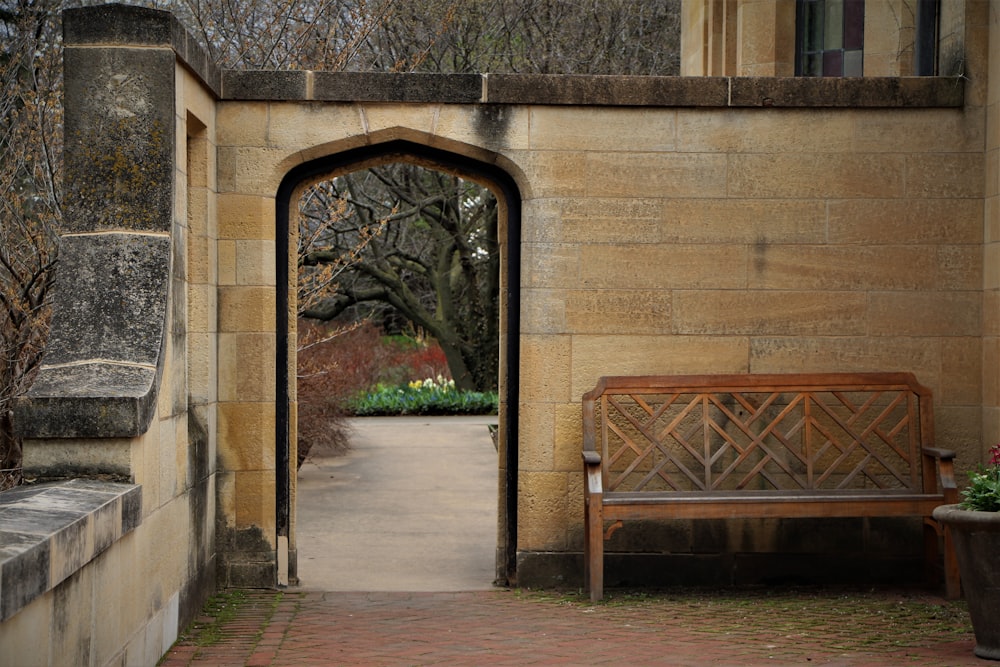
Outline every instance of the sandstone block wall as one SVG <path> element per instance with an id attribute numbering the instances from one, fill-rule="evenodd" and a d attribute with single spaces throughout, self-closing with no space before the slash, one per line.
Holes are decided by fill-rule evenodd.
<path id="1" fill-rule="evenodd" d="M 484 133 L 478 107 L 421 103 L 325 103 L 291 101 L 225 101 L 220 107 L 220 199 L 242 204 L 236 257 L 258 257 L 256 230 L 267 227 L 268 197 L 291 167 L 326 154 L 404 137 L 498 164 L 515 178 L 522 191 L 518 463 L 518 549 L 523 556 L 581 550 L 581 482 L 579 470 L 579 397 L 603 374 L 881 370 L 911 370 L 936 392 L 940 443 L 959 449 L 961 460 L 978 460 L 981 443 L 982 232 L 985 134 L 983 108 L 857 109 L 735 109 L 727 107 L 504 105 L 501 124 Z M 241 308 L 241 336 L 266 336 Z M 240 303 L 270 305 L 264 289 L 244 294 Z M 252 406 L 260 398 L 252 387 L 239 395 Z"/>

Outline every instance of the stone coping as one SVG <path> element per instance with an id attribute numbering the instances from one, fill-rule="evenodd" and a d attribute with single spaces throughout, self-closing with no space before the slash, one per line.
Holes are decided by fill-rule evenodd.
<path id="1" fill-rule="evenodd" d="M 16 488 L 0 493 L 0 622 L 4 621 L 81 569 L 115 542 L 138 526 L 141 521 L 141 487 L 137 485 L 77 479 Z"/>
<path id="2" fill-rule="evenodd" d="M 964 79 L 953 77 L 902 77 L 868 78 L 600 76 L 558 75 L 377 73 L 289 71 L 244 71 L 228 70 L 221 72 L 222 88 L 215 93 L 223 100 L 418 103 L 638 107 L 761 108 L 919 108 L 962 107 L 964 103 Z"/>
<path id="3" fill-rule="evenodd" d="M 112 4 L 67 10 L 64 15 L 64 33 L 66 46 L 157 46 L 173 48 L 179 60 L 222 100 L 485 104 L 761 108 L 914 108 L 961 107 L 964 103 L 964 78 L 956 77 L 815 78 L 811 77 L 689 77 L 504 74 L 458 74 L 219 70 L 196 40 L 170 12 L 125 5 Z"/>

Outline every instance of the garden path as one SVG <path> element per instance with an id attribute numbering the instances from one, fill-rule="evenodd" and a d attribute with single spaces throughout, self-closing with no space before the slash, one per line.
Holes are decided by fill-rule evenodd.
<path id="1" fill-rule="evenodd" d="M 470 591 L 491 589 L 494 578 L 497 537 L 497 456 L 487 426 L 497 417 L 371 417 L 351 419 L 351 451 L 338 457 L 322 450 L 312 452 L 299 471 L 297 499 L 298 573 L 303 590 L 342 591 Z"/>

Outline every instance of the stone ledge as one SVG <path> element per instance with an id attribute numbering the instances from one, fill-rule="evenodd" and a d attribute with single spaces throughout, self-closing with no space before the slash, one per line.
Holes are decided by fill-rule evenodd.
<path id="1" fill-rule="evenodd" d="M 141 521 L 141 487 L 137 485 L 111 483 L 78 479 L 35 486 L 24 486 L 0 493 L 0 621 L 6 620 L 40 596 L 53 589 L 138 526 Z"/>
<path id="2" fill-rule="evenodd" d="M 15 400 L 15 424 L 19 434 L 32 438 L 112 438 L 135 437 L 145 433 L 156 409 L 158 372 L 153 366 L 143 367 L 98 362 L 64 367 L 43 368 L 28 393 Z"/>
<path id="3" fill-rule="evenodd" d="M 964 80 L 954 77 L 809 78 L 803 77 L 688 77 L 476 74 L 463 75 L 410 73 L 405 74 L 289 71 L 227 71 L 223 73 L 222 99 L 232 100 L 275 101 L 319 101 L 564 106 L 745 108 L 954 108 L 964 105 Z"/>
<path id="4" fill-rule="evenodd" d="M 729 79 L 721 77 L 681 77 L 602 75 L 551 75 L 485 74 L 484 102 L 492 104 L 525 104 L 550 105 L 692 107 L 722 107 L 727 106 Z"/>
<path id="5" fill-rule="evenodd" d="M 66 46 L 160 46 L 173 48 L 179 60 L 212 90 L 219 99 L 270 101 L 322 101 L 619 106 L 698 107 L 853 108 L 950 108 L 964 105 L 964 78 L 956 77 L 813 78 L 809 77 L 686 77 L 590 75 L 373 73 L 285 71 L 219 71 L 195 38 L 167 11 L 116 4 L 66 10 L 64 24 Z"/>
<path id="6" fill-rule="evenodd" d="M 964 80 L 958 77 L 811 78 L 803 77 L 782 78 L 768 77 L 733 77 L 731 81 L 729 107 L 817 108 L 823 107 L 840 108 L 904 108 L 961 107 L 964 103 Z"/>
<path id="7" fill-rule="evenodd" d="M 217 95 L 221 88 L 220 72 L 199 43 L 170 12 L 117 3 L 97 6 L 66 9 L 63 13 L 63 27 L 64 43 L 68 46 L 123 46 L 128 45 L 172 48 L 183 63 Z"/>

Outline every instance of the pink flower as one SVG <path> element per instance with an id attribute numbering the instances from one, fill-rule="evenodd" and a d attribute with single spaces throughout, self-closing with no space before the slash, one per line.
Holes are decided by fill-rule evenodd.
<path id="1" fill-rule="evenodd" d="M 991 458 L 990 465 L 995 466 L 1000 466 L 1000 444 L 998 444 L 993 446 L 990 450 Z"/>

